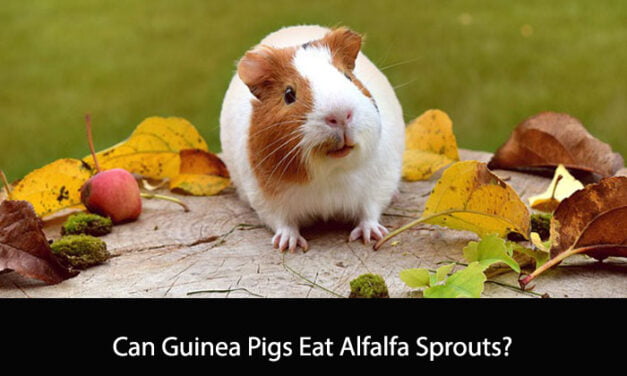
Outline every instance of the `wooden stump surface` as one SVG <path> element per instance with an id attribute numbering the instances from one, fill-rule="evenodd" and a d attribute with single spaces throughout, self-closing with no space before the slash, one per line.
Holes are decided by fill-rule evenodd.
<path id="1" fill-rule="evenodd" d="M 409 297 L 415 294 L 397 277 L 400 270 L 413 267 L 437 267 L 440 262 L 454 260 L 463 261 L 461 249 L 471 240 L 478 239 L 475 234 L 427 225 L 416 227 L 402 234 L 376 252 L 359 242 L 346 242 L 350 226 L 338 224 L 322 224 L 304 229 L 303 234 L 309 241 L 310 251 L 281 254 L 270 245 L 271 232 L 264 228 L 254 212 L 237 198 L 232 188 L 216 196 L 206 197 L 181 196 L 193 210 L 186 214 L 178 205 L 159 200 L 144 200 L 144 211 L 138 221 L 114 227 L 114 231 L 103 238 L 114 257 L 105 264 L 87 269 L 75 277 L 56 285 L 49 286 L 11 272 L 0 274 L 0 297 L 248 297 L 286 297 L 297 298 L 349 296 L 349 281 L 364 273 L 377 273 L 384 277 L 392 297 Z M 536 279 L 534 291 L 556 297 L 627 297 L 627 261 L 611 257 L 601 264 L 584 256 L 576 256 Z M 401 183 L 399 196 L 383 214 L 382 223 L 392 230 L 419 215 L 439 174 L 427 181 Z M 523 200 L 546 189 L 551 179 L 499 169 L 497 174 L 508 182 L 521 196 Z M 487 283 L 483 297 L 538 297 L 495 283 Z M 48 223 L 45 230 L 49 238 L 58 239 L 60 226 L 65 218 L 61 217 Z M 461 150 L 462 160 L 474 159 L 487 162 L 492 154 Z M 494 278 L 501 283 L 517 286 L 515 273 L 505 273 Z"/>

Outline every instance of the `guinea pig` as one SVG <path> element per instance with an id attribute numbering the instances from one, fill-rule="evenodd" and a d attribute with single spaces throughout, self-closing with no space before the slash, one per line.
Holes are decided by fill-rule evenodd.
<path id="1" fill-rule="evenodd" d="M 318 221 L 335 220 L 353 223 L 356 227 L 351 231 L 348 240 L 363 239 L 364 244 L 382 238 L 389 231 L 379 223 L 381 214 L 397 190 L 401 174 L 405 127 L 401 106 L 390 83 L 381 71 L 361 52 L 362 36 L 346 27 L 330 29 L 318 26 L 294 26 L 280 29 L 266 37 L 239 60 L 236 73 L 226 92 L 220 117 L 222 154 L 240 198 L 251 206 L 266 225 L 275 232 L 271 243 L 280 250 L 308 249 L 308 243 L 300 233 L 300 228 Z"/>

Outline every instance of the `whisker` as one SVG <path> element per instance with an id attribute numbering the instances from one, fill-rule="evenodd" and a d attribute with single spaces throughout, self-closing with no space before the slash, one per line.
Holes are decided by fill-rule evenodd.
<path id="1" fill-rule="evenodd" d="M 393 68 L 399 66 L 415 62 L 420 60 L 424 57 L 420 56 L 415 58 L 399 62 L 387 65 L 387 66 L 378 69 L 381 71 L 382 71 Z"/>
<path id="2" fill-rule="evenodd" d="M 297 147 L 295 147 L 291 150 L 284 156 L 283 157 L 271 172 L 267 179 L 270 179 L 273 175 L 274 173 L 281 164 L 286 161 L 288 156 L 293 153 L 299 149 L 298 145 Z M 287 164 L 283 170 L 284 170 L 284 172 L 291 162 L 295 158 L 293 157 L 298 155 L 298 153 L 295 153 Z"/>
<path id="3" fill-rule="evenodd" d="M 401 88 L 413 83 L 418 79 L 414 78 L 404 83 L 397 85 L 392 88 L 395 90 Z"/>
<path id="4" fill-rule="evenodd" d="M 302 135 L 296 131 L 292 133 L 294 135 L 290 134 L 288 139 L 279 146 L 275 148 L 272 152 L 267 155 L 259 162 L 253 167 L 253 170 L 257 170 L 262 163 L 279 150 L 284 146 L 291 142 L 292 142 Z M 270 146 L 266 146 L 263 150 L 268 150 L 266 149 Z M 285 139 L 278 139 L 278 141 L 282 141 Z M 276 140 L 273 144 L 277 142 Z"/>
<path id="5" fill-rule="evenodd" d="M 265 146 L 265 147 L 256 153 L 260 154 L 263 154 L 263 152 L 280 142 L 285 141 L 285 138 L 277 138 L 277 139 Z M 286 136 L 290 137 L 294 136 L 295 132 L 293 132 L 289 134 Z M 283 145 L 281 145 L 276 149 L 280 149 Z M 272 155 L 272 153 L 268 154 L 271 155 Z M 288 141 L 285 142 L 289 142 L 289 139 Z"/>
<path id="6" fill-rule="evenodd" d="M 264 132 L 269 130 L 277 126 L 293 123 L 296 123 L 301 121 L 305 121 L 307 119 L 302 119 L 298 119 L 288 120 L 279 122 L 272 124 L 269 125 L 259 130 L 253 134 L 248 137 L 253 137 Z"/>

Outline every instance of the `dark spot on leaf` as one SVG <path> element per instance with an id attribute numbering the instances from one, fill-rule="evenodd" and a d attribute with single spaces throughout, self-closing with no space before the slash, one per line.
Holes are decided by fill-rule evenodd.
<path id="1" fill-rule="evenodd" d="M 56 199 L 60 202 L 64 200 L 68 200 L 69 198 L 69 192 L 66 188 L 65 186 L 61 186 L 59 193 L 59 194 Z"/>

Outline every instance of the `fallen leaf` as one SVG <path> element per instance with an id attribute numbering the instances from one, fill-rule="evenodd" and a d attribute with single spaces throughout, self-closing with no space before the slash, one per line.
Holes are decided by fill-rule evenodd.
<path id="1" fill-rule="evenodd" d="M 426 298 L 479 298 L 484 288 L 484 284 L 487 278 L 483 272 L 487 267 L 479 262 L 473 262 L 463 269 L 454 273 L 445 280 L 444 284 L 430 287 L 424 290 L 423 295 Z"/>
<path id="2" fill-rule="evenodd" d="M 561 202 L 555 211 L 551 223 L 551 259 L 531 274 L 520 280 L 521 286 L 525 286 L 533 279 L 546 270 L 558 264 L 567 257 L 580 253 L 584 253 L 597 259 L 602 260 L 610 256 L 627 257 L 627 177 L 613 177 L 604 179 L 598 183 L 589 185 L 573 194 Z"/>
<path id="3" fill-rule="evenodd" d="M 24 276 L 41 280 L 49 284 L 55 284 L 74 276 L 79 273 L 65 269 L 52 253 L 47 240 L 42 230 L 43 225 L 28 201 L 5 200 L 0 205 L 0 270 L 10 269 Z"/>
<path id="4" fill-rule="evenodd" d="M 529 198 L 530 206 L 535 209 L 546 212 L 553 212 L 562 200 L 568 197 L 576 191 L 584 188 L 584 185 L 580 182 L 568 172 L 568 171 L 561 163 L 556 169 L 552 180 L 549 186 L 545 192 Z"/>
<path id="5" fill-rule="evenodd" d="M 41 168 L 34 170 L 25 177 L 13 188 L 10 198 L 14 200 L 25 200 L 32 204 L 37 215 L 44 216 L 60 210 L 76 206 L 81 204 L 80 195 L 80 187 L 92 176 L 94 172 L 88 164 L 78 159 L 60 159 Z"/>
<path id="6" fill-rule="evenodd" d="M 442 168 L 454 162 L 459 160 L 459 157 L 456 140 L 452 128 L 452 122 L 447 114 L 439 110 L 429 110 L 409 124 L 406 129 L 406 147 L 403 158 L 402 174 L 404 179 L 412 181 L 429 179 L 435 173 Z"/>
<path id="7" fill-rule="evenodd" d="M 449 264 L 445 265 L 438 268 L 434 274 L 431 274 L 430 279 L 430 286 L 434 286 L 439 283 L 445 280 L 451 272 L 455 266 L 454 262 Z"/>
<path id="8" fill-rule="evenodd" d="M 494 233 L 504 238 L 509 232 L 516 232 L 527 238 L 529 230 L 529 211 L 516 192 L 506 183 L 489 171 L 485 163 L 474 161 L 463 161 L 455 164 L 446 170 L 441 178 L 437 183 L 425 205 L 425 209 L 422 215 L 422 222 L 444 226 L 454 229 L 472 231 L 482 236 Z"/>
<path id="9" fill-rule="evenodd" d="M 518 273 L 520 273 L 520 265 L 512 258 L 513 248 L 505 240 L 493 234 L 483 237 L 480 242 L 472 241 L 463 249 L 464 258 L 469 262 L 474 262 L 476 261 L 485 266 L 488 267 L 495 263 L 502 262 Z"/>
<path id="10" fill-rule="evenodd" d="M 408 286 L 412 288 L 419 288 L 426 287 L 430 286 L 430 274 L 428 270 L 424 268 L 412 268 L 408 269 L 400 270 L 399 275 L 400 279 Z"/>
<path id="11" fill-rule="evenodd" d="M 562 163 L 567 169 L 588 173 L 595 173 L 603 177 L 611 177 L 623 166 L 624 162 L 620 154 L 612 152 L 611 147 L 590 135 L 579 120 L 567 114 L 550 112 L 543 112 L 525 120 L 516 127 L 508 140 L 497 151 L 488 165 L 490 169 L 502 169 L 519 170 L 531 172 L 541 172 L 547 169 L 553 169 Z"/>
<path id="12" fill-rule="evenodd" d="M 200 196 L 215 195 L 230 185 L 229 173 L 224 163 L 214 154 L 203 150 L 195 149 L 180 150 L 180 174 L 170 180 L 170 188 L 172 191 Z"/>
<path id="13" fill-rule="evenodd" d="M 381 245 L 394 236 L 420 223 L 425 223 L 443 226 L 458 230 L 472 231 L 482 237 L 491 234 L 496 234 L 503 238 L 512 232 L 518 233 L 527 239 L 529 231 L 530 221 L 529 211 L 516 192 L 508 185 L 490 171 L 484 163 L 476 161 L 462 161 L 454 164 L 446 170 L 436 184 L 426 203 L 421 217 L 390 233 L 376 243 L 374 247 L 378 249 Z"/>
<path id="14" fill-rule="evenodd" d="M 551 249 L 551 256 L 555 257 L 559 254 L 569 249 L 585 248 L 587 254 L 598 259 L 602 259 L 612 255 L 627 257 L 627 177 L 604 178 L 600 183 L 590 185 L 575 193 L 560 204 L 554 213 L 551 225 L 551 237 L 553 241 Z"/>
<path id="15" fill-rule="evenodd" d="M 185 119 L 173 117 L 166 118 L 160 117 L 150 117 L 140 123 L 128 139 L 114 146 L 96 154 L 101 169 L 123 168 L 132 173 L 136 173 L 148 178 L 159 179 L 172 178 L 178 175 L 180 162 L 179 152 L 184 149 L 199 149 L 209 151 L 206 143 L 194 126 Z M 83 158 L 92 165 L 92 156 Z"/>

